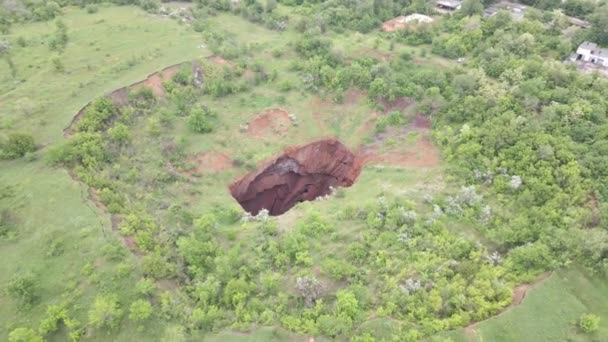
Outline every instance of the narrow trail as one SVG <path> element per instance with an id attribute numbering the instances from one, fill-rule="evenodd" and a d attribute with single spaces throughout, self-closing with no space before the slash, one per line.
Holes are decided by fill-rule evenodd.
<path id="1" fill-rule="evenodd" d="M 538 276 L 535 280 L 530 283 L 521 284 L 515 288 L 513 292 L 512 303 L 497 314 L 483 321 L 471 323 L 464 328 L 464 332 L 466 337 L 468 341 L 479 341 L 477 333 L 477 328 L 478 324 L 493 318 L 498 317 L 511 310 L 522 303 L 527 295 L 528 291 L 536 287 L 541 284 L 551 276 L 554 272 L 545 272 Z"/>

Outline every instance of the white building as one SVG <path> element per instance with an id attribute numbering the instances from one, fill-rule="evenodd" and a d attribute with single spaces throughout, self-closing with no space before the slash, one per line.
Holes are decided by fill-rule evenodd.
<path id="1" fill-rule="evenodd" d="M 585 41 L 578 48 L 575 54 L 572 55 L 570 59 L 574 62 L 579 61 L 586 62 L 603 66 L 608 68 L 608 49 L 601 48 L 596 44 L 591 42 Z"/>
<path id="2" fill-rule="evenodd" d="M 437 0 L 436 3 L 436 7 L 438 12 L 443 13 L 448 13 L 453 12 L 460 9 L 462 4 L 462 0 Z"/>

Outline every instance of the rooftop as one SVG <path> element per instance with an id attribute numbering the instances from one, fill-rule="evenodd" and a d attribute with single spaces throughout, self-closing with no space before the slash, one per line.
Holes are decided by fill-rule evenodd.
<path id="1" fill-rule="evenodd" d="M 584 41 L 579 47 L 579 49 L 583 49 L 590 50 L 592 55 L 602 57 L 608 58 L 608 49 L 606 48 L 601 48 L 595 43 L 587 41 Z"/>
<path id="2" fill-rule="evenodd" d="M 461 0 L 439 0 L 435 3 L 438 5 L 446 7 L 455 8 L 461 6 L 462 2 Z"/>

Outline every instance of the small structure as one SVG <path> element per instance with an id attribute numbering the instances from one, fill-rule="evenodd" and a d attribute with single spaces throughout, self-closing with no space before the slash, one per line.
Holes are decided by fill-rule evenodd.
<path id="1" fill-rule="evenodd" d="M 443 13 L 450 13 L 460 9 L 462 4 L 462 0 L 437 0 L 436 3 L 436 7 L 438 12 Z"/>
<path id="2" fill-rule="evenodd" d="M 524 16 L 527 6 L 520 4 L 507 1 L 502 1 L 491 5 L 484 10 L 484 17 L 491 17 L 497 14 L 499 10 L 504 10 L 508 11 L 511 16 L 514 20 L 523 20 Z"/>
<path id="3" fill-rule="evenodd" d="M 584 41 L 578 48 L 576 52 L 569 58 L 573 62 L 584 62 L 594 64 L 608 68 L 608 49 L 597 47 L 599 46 L 595 43 Z"/>
<path id="4" fill-rule="evenodd" d="M 411 25 L 418 23 L 430 23 L 434 21 L 434 19 L 428 16 L 420 14 L 415 13 L 407 16 L 400 16 L 390 20 L 382 24 L 382 30 L 386 32 L 392 32 L 396 30 L 401 30 L 405 28 L 408 24 Z"/>

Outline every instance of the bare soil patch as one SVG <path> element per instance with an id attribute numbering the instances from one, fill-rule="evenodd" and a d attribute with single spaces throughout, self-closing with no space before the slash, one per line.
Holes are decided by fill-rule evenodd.
<path id="1" fill-rule="evenodd" d="M 414 167 L 429 168 L 438 167 L 440 163 L 440 158 L 438 150 L 427 135 L 417 139 L 413 146 L 406 151 L 400 151 L 391 149 L 387 151 L 380 151 L 375 147 L 365 147 L 360 151 L 360 156 L 365 164 L 378 164 L 405 167 Z"/>
<path id="2" fill-rule="evenodd" d="M 233 167 L 233 163 L 232 160 L 228 154 L 223 152 L 210 151 L 206 151 L 198 154 L 187 159 L 188 163 L 195 165 L 195 167 L 185 173 L 190 176 L 197 174 L 203 174 L 214 173 L 224 171 L 229 169 Z"/>
<path id="3" fill-rule="evenodd" d="M 220 56 L 215 55 L 213 56 L 207 57 L 208 60 L 213 63 L 222 66 L 227 66 L 231 68 L 237 67 L 236 66 L 236 64 L 234 62 L 227 60 Z"/>
<path id="4" fill-rule="evenodd" d="M 431 123 L 428 117 L 418 114 L 413 117 L 412 123 L 407 127 L 399 129 L 391 128 L 384 132 L 378 134 L 374 137 L 374 141 L 364 146 L 360 149 L 359 154 L 365 164 L 380 164 L 404 167 L 412 167 L 431 168 L 440 166 L 440 154 L 438 149 L 433 143 L 428 134 L 431 128 Z M 421 135 L 412 143 L 407 143 L 410 138 L 408 135 L 412 132 L 417 132 Z M 387 146 L 388 140 L 394 140 L 393 146 Z M 402 106 L 407 102 L 401 100 L 397 105 Z"/>
<path id="5" fill-rule="evenodd" d="M 261 112 L 247 125 L 247 133 L 256 138 L 263 138 L 271 136 L 282 136 L 287 134 L 289 127 L 293 124 L 291 119 L 289 117 L 289 113 L 283 109 L 268 109 Z"/>
<path id="6" fill-rule="evenodd" d="M 377 102 L 383 106 L 384 110 L 383 112 L 386 114 L 392 111 L 402 111 L 409 106 L 414 103 L 414 100 L 410 98 L 406 97 L 398 97 L 393 101 L 391 102 L 384 98 L 379 98 L 378 97 Z"/>
<path id="7" fill-rule="evenodd" d="M 391 32 L 404 29 L 406 27 L 405 22 L 402 17 L 398 17 L 393 19 L 392 19 L 385 22 L 381 25 L 382 30 L 386 32 Z"/>
<path id="8" fill-rule="evenodd" d="M 131 89 L 135 90 L 139 89 L 143 87 L 151 89 L 156 97 L 161 97 L 161 98 L 165 96 L 165 91 L 163 86 L 163 82 L 171 78 L 179 69 L 180 65 L 176 65 L 165 69 L 160 72 L 150 75 L 147 79 L 142 82 L 132 85 Z"/>

